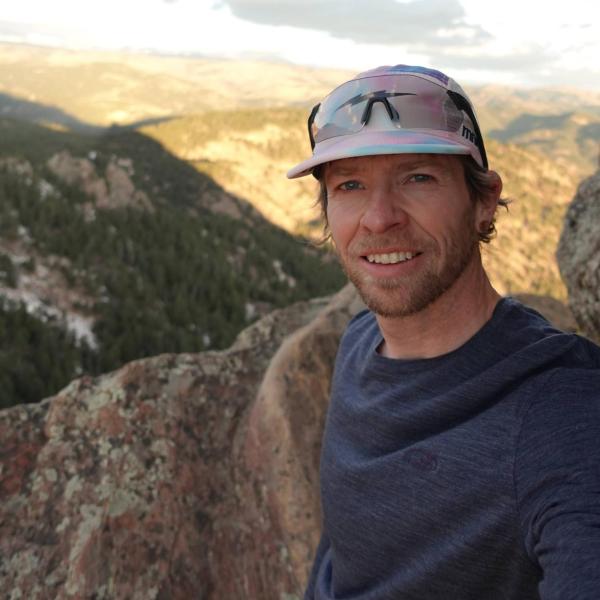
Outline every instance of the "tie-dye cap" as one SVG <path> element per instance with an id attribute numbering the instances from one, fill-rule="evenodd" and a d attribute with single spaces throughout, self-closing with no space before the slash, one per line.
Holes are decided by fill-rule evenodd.
<path id="1" fill-rule="evenodd" d="M 483 141 L 472 104 L 463 90 L 454 80 L 439 71 L 417 66 L 398 65 L 381 67 L 364 72 L 333 90 L 321 103 L 314 107 L 308 121 L 309 134 L 313 155 L 288 171 L 287 178 L 297 178 L 313 173 L 314 168 L 333 160 L 370 155 L 415 153 L 471 155 L 482 168 L 487 169 L 488 165 Z"/>

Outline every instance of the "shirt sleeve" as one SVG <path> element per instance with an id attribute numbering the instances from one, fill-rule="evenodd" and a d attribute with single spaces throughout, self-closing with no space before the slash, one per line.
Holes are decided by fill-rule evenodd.
<path id="1" fill-rule="evenodd" d="M 600 596 L 600 369 L 569 371 L 568 376 L 556 372 L 539 396 L 534 398 L 523 419 L 515 459 L 515 486 L 519 516 L 525 547 L 530 558 L 540 568 L 541 576 L 539 591 L 541 600 L 597 600 Z"/>

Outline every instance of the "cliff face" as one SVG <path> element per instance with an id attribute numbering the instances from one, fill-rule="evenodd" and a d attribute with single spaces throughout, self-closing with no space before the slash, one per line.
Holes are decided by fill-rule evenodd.
<path id="1" fill-rule="evenodd" d="M 574 198 L 567 211 L 557 253 L 559 268 L 568 290 L 570 308 L 584 334 L 600 344 L 600 170 L 596 174 L 581 183 Z"/>
<path id="2" fill-rule="evenodd" d="M 80 379 L 41 404 L 19 406 L 0 412 L 0 590 L 2 597 L 36 599 L 47 598 L 210 599 L 245 598 L 276 599 L 300 597 L 320 529 L 317 484 L 318 455 L 331 369 L 339 336 L 350 316 L 360 305 L 348 287 L 326 304 L 323 299 L 300 304 L 271 314 L 241 334 L 229 351 L 163 356 L 133 362 L 113 373 L 93 379 Z"/>

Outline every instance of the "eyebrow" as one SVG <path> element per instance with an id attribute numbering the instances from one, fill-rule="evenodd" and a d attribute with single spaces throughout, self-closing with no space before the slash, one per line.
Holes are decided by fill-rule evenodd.
<path id="1" fill-rule="evenodd" d="M 331 164 L 327 170 L 329 174 L 337 176 L 346 176 L 358 173 L 364 172 L 366 169 L 358 167 L 349 167 L 331 166 Z"/>

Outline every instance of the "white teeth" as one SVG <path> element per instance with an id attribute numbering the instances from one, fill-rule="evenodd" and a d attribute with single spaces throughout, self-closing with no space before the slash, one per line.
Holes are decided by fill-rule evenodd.
<path id="1" fill-rule="evenodd" d="M 394 253 L 378 254 L 373 254 L 367 255 L 367 260 L 372 263 L 385 264 L 394 264 L 399 262 L 403 262 L 412 259 L 416 255 L 410 252 L 392 252 Z"/>

